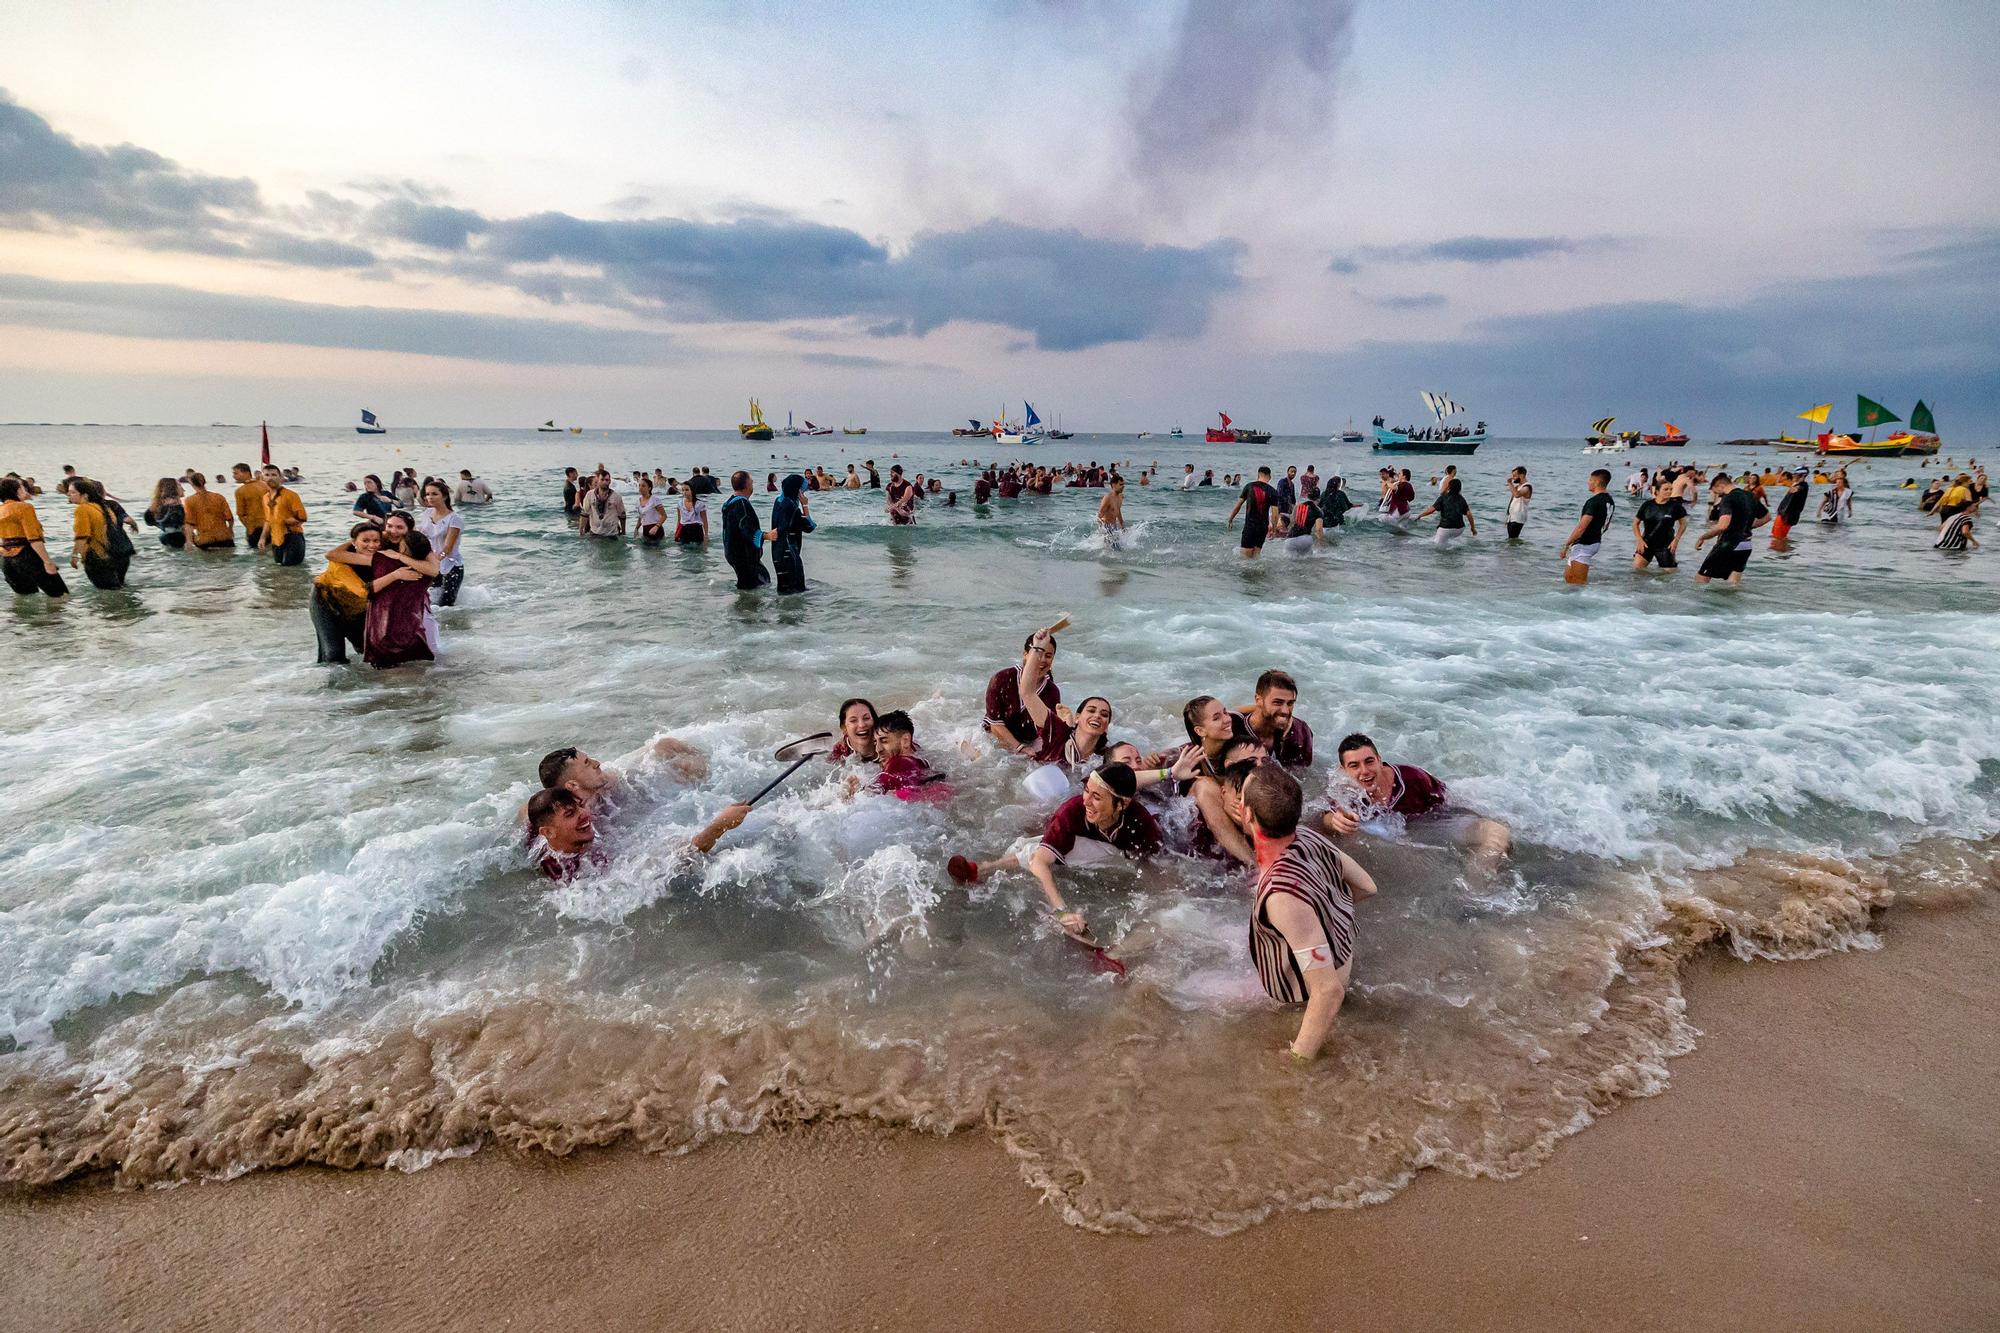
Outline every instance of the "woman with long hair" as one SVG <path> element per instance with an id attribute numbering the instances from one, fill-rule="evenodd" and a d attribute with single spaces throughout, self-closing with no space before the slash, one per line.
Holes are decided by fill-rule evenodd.
<path id="1" fill-rule="evenodd" d="M 664 538 L 666 517 L 665 504 L 657 497 L 652 479 L 642 477 L 639 483 L 636 517 L 637 539 L 644 545 L 660 545 Z"/>
<path id="2" fill-rule="evenodd" d="M 843 701 L 837 715 L 839 739 L 827 756 L 829 762 L 840 763 L 852 758 L 873 762 L 877 756 L 875 733 L 877 710 L 868 699 L 856 697 Z"/>
<path id="3" fill-rule="evenodd" d="M 344 664 L 348 662 L 347 646 L 351 643 L 356 651 L 365 651 L 365 632 L 370 589 L 364 570 L 371 568 L 382 541 L 382 527 L 370 519 L 352 527 L 349 542 L 328 553 L 326 569 L 315 579 L 309 612 L 318 643 L 318 664 Z"/>
<path id="4" fill-rule="evenodd" d="M 691 483 L 683 483 L 676 514 L 675 540 L 678 545 L 705 547 L 708 539 L 708 509 L 705 499 L 696 493 Z"/>
<path id="5" fill-rule="evenodd" d="M 361 488 L 352 507 L 352 513 L 362 518 L 381 522 L 395 507 L 393 498 L 384 492 L 381 480 L 377 474 L 368 474 L 362 478 Z"/>
<path id="6" fill-rule="evenodd" d="M 72 568 L 81 566 L 93 586 L 107 590 L 123 589 L 133 552 L 132 544 L 125 536 L 119 521 L 121 516 L 106 501 L 103 490 L 97 482 L 80 476 L 68 479 L 64 489 L 74 507 L 73 522 L 75 541 L 70 563 Z"/>
<path id="7" fill-rule="evenodd" d="M 802 542 L 805 535 L 815 530 L 816 525 L 809 512 L 809 502 L 803 498 L 805 478 L 794 472 L 783 479 L 781 497 L 774 501 L 771 510 L 771 529 L 772 555 L 778 593 L 802 593 L 807 589 L 802 561 Z"/>
<path id="8" fill-rule="evenodd" d="M 438 562 L 439 569 L 437 605 L 443 607 L 454 606 L 465 574 L 460 547 L 463 530 L 462 519 L 454 510 L 450 490 L 442 479 L 433 479 L 423 484 L 422 495 L 427 508 L 416 528 L 426 539 Z"/>
<path id="9" fill-rule="evenodd" d="M 150 502 L 143 516 L 148 525 L 159 529 L 159 540 L 162 545 L 177 550 L 186 546 L 185 522 L 185 509 L 180 483 L 172 477 L 163 477 L 158 480 Z"/>
<path id="10" fill-rule="evenodd" d="M 392 550 L 386 540 L 373 556 L 369 573 L 369 594 L 364 637 L 364 657 L 373 667 L 384 668 L 411 662 L 435 659 L 434 632 L 427 623 L 430 617 L 429 588 L 435 575 L 422 572 L 426 562 L 435 570 L 430 544 L 422 532 L 410 530 L 401 538 L 400 549 Z"/>
<path id="11" fill-rule="evenodd" d="M 68 589 L 46 547 L 45 534 L 23 478 L 10 476 L 0 479 L 0 558 L 0 568 L 4 568 L 5 580 L 16 594 L 26 596 L 41 594 L 51 597 L 66 596 Z"/>

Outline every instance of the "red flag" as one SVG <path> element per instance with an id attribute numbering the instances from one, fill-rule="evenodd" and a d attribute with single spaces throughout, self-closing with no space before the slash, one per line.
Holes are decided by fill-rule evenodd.
<path id="1" fill-rule="evenodd" d="M 1231 424 L 1231 419 L 1227 413 L 1219 413 L 1223 429 L 1228 429 Z"/>
<path id="2" fill-rule="evenodd" d="M 271 465 L 271 455 L 267 421 L 262 426 L 262 444 L 261 463 L 265 466 Z"/>

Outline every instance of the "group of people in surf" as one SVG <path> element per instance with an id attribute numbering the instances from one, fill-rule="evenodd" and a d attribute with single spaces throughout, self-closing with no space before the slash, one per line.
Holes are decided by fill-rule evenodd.
<path id="1" fill-rule="evenodd" d="M 1919 511 L 1937 519 L 1938 527 L 1933 547 L 1945 551 L 1961 551 L 1980 548 L 1973 530 L 1974 519 L 1989 496 L 1987 476 L 1983 467 L 1977 467 L 1974 459 L 1973 470 L 1962 472 L 1951 478 L 1934 478 L 1919 497 Z M 1913 478 L 1906 486 L 1915 487 Z"/>
<path id="2" fill-rule="evenodd" d="M 258 470 L 242 463 L 234 465 L 234 503 L 209 487 L 206 475 L 190 469 L 178 477 L 160 477 L 141 515 L 163 548 L 175 551 L 234 552 L 239 522 L 249 549 L 268 552 L 278 565 L 297 565 L 304 561 L 305 506 L 291 485 L 298 473 L 269 464 Z M 94 588 L 122 590 L 137 549 L 130 534 L 141 533 L 140 522 L 101 483 L 65 465 L 58 489 L 71 506 L 73 540 L 67 564 L 81 570 Z M 0 478 L 0 566 L 10 587 L 17 595 L 62 598 L 69 592 L 33 501 L 42 491 L 32 478 L 11 472 Z"/>
<path id="3" fill-rule="evenodd" d="M 1037 830 L 986 856 L 950 855 L 944 870 L 959 885 L 1022 872 L 1033 881 L 1054 927 L 1104 956 L 1059 872 L 1175 853 L 1236 866 L 1252 885 L 1249 928 L 1251 958 L 1270 997 L 1306 1008 L 1290 1051 L 1300 1061 L 1316 1056 L 1338 1011 L 1352 967 L 1355 902 L 1375 892 L 1374 881 L 1353 854 L 1357 834 L 1385 832 L 1384 820 L 1423 821 L 1470 854 L 1476 872 L 1490 872 L 1511 853 L 1507 824 L 1459 807 L 1444 782 L 1415 764 L 1389 762 L 1373 738 L 1356 732 L 1339 741 L 1330 800 L 1311 809 L 1298 777 L 1315 764 L 1314 731 L 1296 712 L 1298 689 L 1293 676 L 1273 668 L 1258 677 L 1250 703 L 1237 709 L 1206 693 L 1189 700 L 1180 712 L 1185 741 L 1151 752 L 1130 739 L 1113 739 L 1114 707 L 1100 694 L 1066 707 L 1052 670 L 1064 621 L 1026 636 L 1020 660 L 995 672 L 987 684 L 981 728 L 998 750 L 1024 761 L 1023 791 L 1048 809 Z M 596 821 L 615 805 L 621 776 L 572 746 L 545 755 L 537 773 L 541 786 L 524 807 L 530 858 L 550 880 L 565 883 L 604 859 Z M 841 703 L 835 730 L 785 748 L 825 739 L 825 762 L 845 769 L 845 789 L 913 801 L 952 800 L 950 781 L 921 749 L 910 715 L 856 696 Z M 694 782 L 707 770 L 704 758 L 682 742 L 665 737 L 638 758 Z M 705 854 L 750 814 L 751 804 L 734 801 L 682 844 L 686 854 Z M 977 746 L 963 742 L 966 759 L 978 760 Z"/>

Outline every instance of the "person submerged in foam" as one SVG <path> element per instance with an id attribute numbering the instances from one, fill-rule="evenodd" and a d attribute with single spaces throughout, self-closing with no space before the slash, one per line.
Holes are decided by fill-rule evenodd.
<path id="1" fill-rule="evenodd" d="M 1392 812 L 1408 820 L 1456 818 L 1453 839 L 1470 847 L 1479 863 L 1490 870 L 1511 850 L 1511 832 L 1504 822 L 1453 808 L 1445 783 L 1415 764 L 1387 764 L 1370 736 L 1354 732 L 1341 741 L 1336 755 L 1343 774 L 1362 799 L 1357 810 L 1338 804 L 1320 818 L 1324 832 L 1339 839 L 1355 835 L 1370 818 Z"/>
<path id="2" fill-rule="evenodd" d="M 1317 1057 L 1332 1029 L 1351 978 L 1354 949 L 1354 904 L 1376 892 L 1373 880 L 1356 861 L 1315 830 L 1300 827 L 1304 796 L 1298 784 L 1278 762 L 1259 760 L 1243 780 L 1241 800 L 1255 850 L 1257 882 L 1250 918 L 1250 955 L 1266 994 L 1281 1004 L 1306 1006 L 1299 1028 L 1285 1052 L 1293 1062 L 1305 1065 Z"/>
<path id="3" fill-rule="evenodd" d="M 616 802 L 627 780 L 618 769 L 611 768 L 574 746 L 564 746 L 545 755 L 539 763 L 537 776 L 545 789 L 566 789 L 599 815 Z M 661 737 L 626 759 L 628 768 L 662 766 L 683 782 L 699 781 L 707 772 L 707 760 L 701 752 L 674 737 Z"/>
<path id="4" fill-rule="evenodd" d="M 587 868 L 605 865 L 609 858 L 597 840 L 595 824 L 588 804 L 567 787 L 548 787 L 539 792 L 528 801 L 527 816 L 531 834 L 531 851 L 542 874 L 553 882 L 566 882 Z M 732 803 L 683 845 L 706 855 L 726 833 L 740 826 L 753 808 L 745 802 Z"/>
<path id="5" fill-rule="evenodd" d="M 928 762 L 918 755 L 913 722 L 908 713 L 899 709 L 881 715 L 873 724 L 874 754 L 881 768 L 874 781 L 875 789 L 907 801 L 946 801 L 953 795 L 944 773 L 933 769 Z"/>
<path id="6" fill-rule="evenodd" d="M 1039 883 L 1049 910 L 1062 930 L 1083 940 L 1089 937 L 1084 916 L 1068 906 L 1054 878 L 1055 865 L 1084 866 L 1112 863 L 1126 856 L 1147 856 L 1159 849 L 1163 841 L 1158 823 L 1136 800 L 1138 782 L 1133 770 L 1124 764 L 1108 763 L 1087 777 L 1082 794 L 1070 798 L 1049 815 L 1040 837 L 1020 839 L 1004 856 L 980 863 L 962 855 L 951 856 L 947 869 L 954 881 L 970 884 L 996 871 L 1026 868 Z"/>

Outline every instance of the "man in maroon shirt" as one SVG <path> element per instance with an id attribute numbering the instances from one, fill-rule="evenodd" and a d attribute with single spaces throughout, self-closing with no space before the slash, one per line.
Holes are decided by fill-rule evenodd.
<path id="1" fill-rule="evenodd" d="M 987 686 L 984 719 L 985 729 L 1003 749 L 1016 753 L 1031 752 L 1040 747 L 1039 729 L 1021 700 L 1019 688 L 1022 675 L 1032 664 L 1041 667 L 1042 677 L 1037 693 L 1041 702 L 1052 711 L 1060 704 L 1060 692 L 1052 678 L 1052 666 L 1057 645 L 1053 636 L 1038 631 L 1025 640 L 1021 665 L 1002 669 L 991 677 Z"/>
<path id="2" fill-rule="evenodd" d="M 1294 715 L 1298 691 L 1294 679 L 1283 670 L 1267 670 L 1258 678 L 1253 707 L 1237 715 L 1252 736 L 1260 742 L 1268 755 L 1286 767 L 1310 767 L 1313 759 L 1313 739 L 1310 727 Z"/>
<path id="3" fill-rule="evenodd" d="M 1104 864 L 1126 856 L 1146 856 L 1159 849 L 1163 840 L 1157 821 L 1136 801 L 1137 777 L 1127 765 L 1112 762 L 1088 775 L 1082 794 L 1068 799 L 1049 816 L 1039 839 L 1022 839 L 1002 858 L 978 863 L 958 854 L 952 857 L 947 867 L 954 881 L 970 884 L 995 871 L 1026 867 L 1039 883 L 1049 907 L 1062 929 L 1079 938 L 1089 937 L 1083 914 L 1069 909 L 1055 882 L 1053 868 L 1057 863 L 1082 866 Z"/>
<path id="4" fill-rule="evenodd" d="M 1371 738 L 1357 732 L 1342 739 L 1337 752 L 1341 769 L 1376 811 L 1401 815 L 1407 820 L 1460 817 L 1451 834 L 1454 840 L 1470 848 L 1481 865 L 1491 870 L 1511 849 L 1511 832 L 1505 823 L 1452 807 L 1445 783 L 1416 765 L 1385 763 Z M 1357 832 L 1369 815 L 1335 807 L 1320 818 L 1323 829 L 1333 837 L 1347 837 Z"/>

